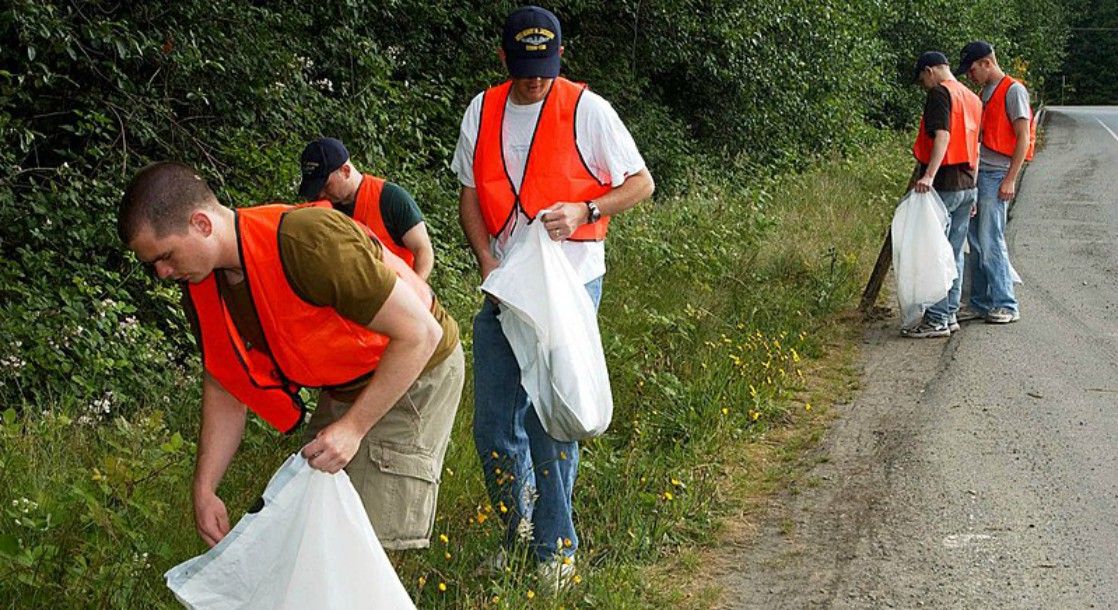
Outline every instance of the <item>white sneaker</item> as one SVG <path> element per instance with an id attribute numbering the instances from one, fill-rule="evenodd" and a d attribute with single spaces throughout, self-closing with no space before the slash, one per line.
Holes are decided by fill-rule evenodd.
<path id="1" fill-rule="evenodd" d="M 1006 324 L 1018 321 L 1021 318 L 1019 312 L 1008 308 L 1000 307 L 994 309 L 987 313 L 985 321 L 990 324 Z"/>
<path id="2" fill-rule="evenodd" d="M 986 318 L 986 314 L 976 309 L 969 305 L 964 305 L 957 311 L 955 319 L 959 323 L 975 320 Z"/>
<path id="3" fill-rule="evenodd" d="M 494 577 L 500 575 L 508 569 L 509 561 L 506 549 L 502 547 L 497 553 L 486 558 L 475 570 L 475 575 L 486 577 Z"/>
<path id="4" fill-rule="evenodd" d="M 542 563 L 537 566 L 537 580 L 542 594 L 556 594 L 571 586 L 575 573 L 575 556 L 563 556 L 554 558 Z"/>

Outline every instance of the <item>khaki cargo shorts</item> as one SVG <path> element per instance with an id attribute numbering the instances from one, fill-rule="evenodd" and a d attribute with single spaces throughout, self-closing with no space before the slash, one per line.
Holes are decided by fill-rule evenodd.
<path id="1" fill-rule="evenodd" d="M 425 548 L 429 546 L 434 524 L 439 485 L 443 462 L 464 382 L 464 355 L 460 344 L 446 359 L 419 377 L 406 393 L 367 434 L 353 460 L 345 468 L 363 503 L 377 537 L 384 548 L 392 550 Z M 306 429 L 308 440 L 324 427 L 341 417 L 351 405 L 333 400 L 326 392 L 320 392 L 318 405 Z"/>

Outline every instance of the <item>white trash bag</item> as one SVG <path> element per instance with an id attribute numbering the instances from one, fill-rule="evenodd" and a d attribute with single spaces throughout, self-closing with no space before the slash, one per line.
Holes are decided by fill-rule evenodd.
<path id="1" fill-rule="evenodd" d="M 184 606 L 193 610 L 274 609 L 365 609 L 390 610 L 415 608 L 375 535 L 360 499 L 344 470 L 334 475 L 313 469 L 299 453 L 290 456 L 273 476 L 263 494 L 263 507 L 257 512 L 246 514 L 212 550 L 174 567 L 164 575 L 170 589 Z"/>
<path id="2" fill-rule="evenodd" d="M 559 441 L 575 441 L 603 434 L 611 422 L 613 407 L 612 393 L 593 302 L 559 244 L 550 239 L 542 222 L 536 221 L 514 234 L 500 266 L 490 273 L 480 289 L 500 300 L 499 320 L 521 370 L 522 384 L 548 435 Z"/>
<path id="3" fill-rule="evenodd" d="M 922 194 L 911 190 L 896 208 L 892 223 L 892 244 L 893 264 L 903 328 L 910 328 L 918 325 L 925 310 L 946 297 L 957 275 L 955 259 L 951 246 L 945 235 L 948 219 L 946 208 L 939 196 L 933 190 Z"/>

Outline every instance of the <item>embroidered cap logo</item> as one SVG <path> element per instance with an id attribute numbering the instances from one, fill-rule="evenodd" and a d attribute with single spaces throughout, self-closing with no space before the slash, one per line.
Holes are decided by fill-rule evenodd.
<path id="1" fill-rule="evenodd" d="M 521 31 L 515 35 L 514 39 L 519 43 L 524 44 L 524 51 L 544 51 L 548 49 L 548 45 L 555 37 L 555 33 L 545 28 L 537 27 L 533 27 Z"/>

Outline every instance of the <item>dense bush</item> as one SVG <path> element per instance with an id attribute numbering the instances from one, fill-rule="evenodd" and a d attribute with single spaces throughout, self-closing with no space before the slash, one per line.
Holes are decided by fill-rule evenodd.
<path id="1" fill-rule="evenodd" d="M 515 3 L 449 0 L 314 3 L 211 1 L 143 2 L 8 0 L 0 10 L 0 251 L 0 437 L 6 450 L 19 444 L 48 453 L 58 441 L 57 460 L 28 463 L 17 450 L 0 467 L 16 480 L 36 468 L 39 494 L 71 490 L 52 502 L 20 496 L 5 514 L 19 520 L 17 534 L 0 536 L 0 550 L 30 587 L 57 582 L 78 600 L 141 572 L 150 587 L 155 569 L 140 555 L 119 575 L 105 549 L 130 553 L 132 536 L 175 514 L 177 530 L 194 544 L 182 491 L 190 440 L 196 418 L 198 361 L 177 305 L 178 288 L 157 285 L 115 241 L 115 208 L 123 186 L 136 169 L 155 159 L 176 158 L 200 167 L 226 203 L 239 204 L 291 199 L 297 178 L 296 156 L 305 140 L 324 133 L 347 141 L 358 165 L 407 186 L 423 207 L 440 257 L 433 283 L 460 321 L 469 319 L 476 276 L 455 219 L 456 184 L 448 169 L 462 111 L 472 96 L 503 76 L 495 51 L 503 17 Z M 858 148 L 890 129 L 912 126 L 921 94 L 911 85 L 909 67 L 918 52 L 936 47 L 955 57 L 965 40 L 983 36 L 998 45 L 1004 63 L 1039 84 L 1060 65 L 1067 28 L 1059 0 L 621 0 L 611 3 L 568 0 L 550 5 L 564 22 L 566 74 L 589 83 L 614 103 L 631 128 L 657 179 L 660 201 L 688 200 L 691 215 L 708 207 L 740 230 L 691 234 L 682 242 L 666 233 L 679 222 L 666 216 L 619 232 L 613 250 L 643 256 L 658 264 L 621 276 L 620 291 L 643 272 L 684 269 L 688 256 L 705 256 L 700 288 L 730 281 L 755 297 L 731 334 L 751 348 L 768 349 L 795 315 L 768 302 L 760 287 L 781 280 L 783 303 L 816 303 L 821 317 L 848 297 L 854 253 L 797 235 L 791 221 L 776 229 L 766 207 L 770 192 L 760 178 Z M 697 314 L 670 302 L 670 311 L 621 308 L 613 330 L 634 340 L 606 346 L 625 380 L 640 379 L 650 396 L 679 392 L 690 363 L 640 360 L 665 353 L 652 338 L 632 338 L 641 328 L 671 333 Z M 787 246 L 762 275 L 738 260 L 759 235 Z M 665 429 L 641 428 L 674 442 L 686 436 L 690 412 L 657 419 Z M 866 162 L 859 169 L 874 185 L 847 193 L 880 192 L 883 178 Z M 181 540 L 157 549 L 164 565 L 189 547 Z M 79 565 L 55 566 L 64 553 L 89 555 Z M 130 598 L 91 598 L 90 604 L 128 606 Z M 85 453 L 63 452 L 65 437 L 90 449 Z M 448 499 L 457 506 L 468 501 L 448 488 Z M 120 514 L 103 512 L 102 506 L 131 507 Z M 723 207 L 734 197 L 753 207 Z M 614 442 L 629 442 L 637 430 L 620 434 Z M 836 226 L 817 217 L 809 227 Z M 772 335 L 749 340 L 757 327 Z M 173 510 L 160 497 L 175 494 Z"/>
<path id="2" fill-rule="evenodd" d="M 177 3 L 49 2 L 14 0 L 0 14 L 0 32 L 8 43 L 0 51 L 0 359 L 1 400 L 16 406 L 59 398 L 73 380 L 86 403 L 112 391 L 125 407 L 154 391 L 150 384 L 181 379 L 174 369 L 190 363 L 192 352 L 173 307 L 174 292 L 155 288 L 122 252 L 112 230 L 115 203 L 128 176 L 149 160 L 174 157 L 200 166 L 229 203 L 290 199 L 296 178 L 295 157 L 303 140 L 324 133 L 347 140 L 361 166 L 396 179 L 417 193 L 443 255 L 438 286 L 452 303 L 470 292 L 462 279 L 469 266 L 454 219 L 454 183 L 447 170 L 462 110 L 473 94 L 502 76 L 495 52 L 501 19 L 513 3 L 400 0 L 388 3 L 344 2 L 309 4 L 182 1 Z M 553 6 L 565 24 L 567 74 L 591 84 L 615 103 L 632 128 L 665 195 L 682 193 L 705 183 L 741 186 L 743 176 L 802 165 L 806 159 L 862 145 L 874 127 L 911 124 L 920 94 L 906 80 L 915 53 L 937 47 L 954 55 L 964 40 L 981 35 L 997 43 L 1005 59 L 1039 81 L 1059 64 L 1066 27 L 1056 0 L 917 0 L 637 1 L 602 3 L 573 0 Z M 114 340 L 127 331 L 132 342 Z"/>

